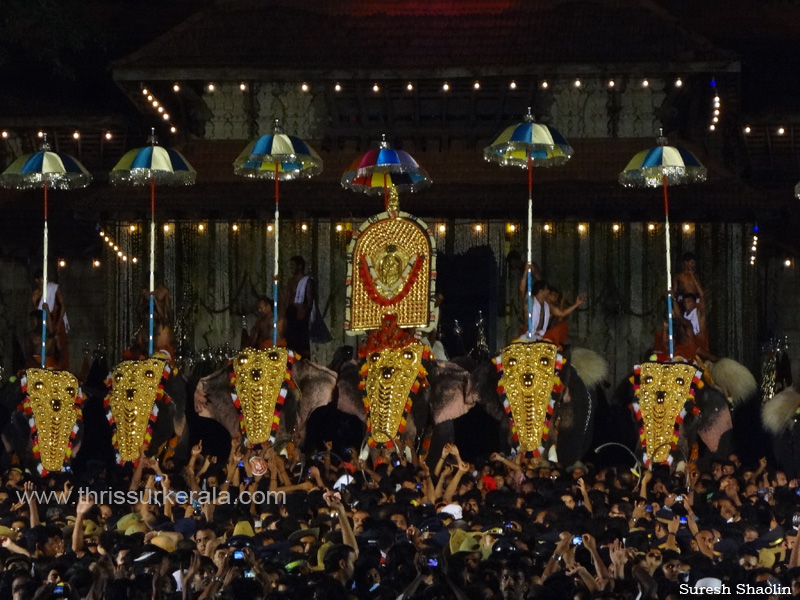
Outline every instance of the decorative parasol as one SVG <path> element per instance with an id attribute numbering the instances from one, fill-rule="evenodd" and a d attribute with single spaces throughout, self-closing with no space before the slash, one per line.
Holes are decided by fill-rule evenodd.
<path id="1" fill-rule="evenodd" d="M 384 133 L 378 147 L 370 150 L 352 163 L 341 179 L 342 186 L 351 190 L 377 196 L 382 194 L 388 209 L 388 191 L 393 188 L 398 192 L 415 192 L 429 186 L 432 182 L 429 176 L 407 152 L 393 149 L 387 141 Z"/>
<path id="2" fill-rule="evenodd" d="M 46 355 L 47 312 L 44 306 L 47 302 L 48 248 L 48 192 L 50 188 L 64 190 L 86 187 L 91 181 L 92 177 L 83 165 L 76 159 L 66 154 L 51 151 L 45 134 L 40 152 L 29 155 L 25 155 L 14 161 L 0 177 L 0 186 L 15 189 L 43 189 L 44 201 L 43 256 L 41 366 L 45 369 Z"/>
<path id="3" fill-rule="evenodd" d="M 322 172 L 323 162 L 317 153 L 300 138 L 283 133 L 279 122 L 276 118 L 272 134 L 264 135 L 248 145 L 234 162 L 234 174 L 241 176 L 255 178 L 271 179 L 275 181 L 274 265 L 273 282 L 273 345 L 277 345 L 278 325 L 279 230 L 279 181 L 313 177 Z"/>
<path id="4" fill-rule="evenodd" d="M 113 169 L 109 176 L 109 182 L 113 185 L 150 186 L 150 261 L 149 286 L 150 290 L 149 307 L 149 338 L 148 355 L 152 355 L 154 350 L 154 302 L 155 280 L 155 193 L 156 185 L 191 185 L 195 183 L 196 172 L 181 153 L 173 149 L 167 149 L 159 146 L 153 129 L 148 140 L 149 146 L 131 150 L 124 155 Z"/>
<path id="5" fill-rule="evenodd" d="M 619 177 L 619 182 L 625 187 L 663 187 L 665 221 L 668 323 L 669 351 L 670 359 L 674 358 L 671 257 L 669 218 L 668 186 L 686 183 L 702 182 L 706 180 L 707 170 L 692 153 L 687 150 L 670 146 L 662 131 L 657 141 L 659 146 L 640 152 L 634 156 Z"/>
<path id="6" fill-rule="evenodd" d="M 562 165 L 570 159 L 574 150 L 560 133 L 546 125 L 535 123 L 529 107 L 523 122 L 506 128 L 495 139 L 490 146 L 484 148 L 484 159 L 505 166 L 521 167 L 528 170 L 528 212 L 527 235 L 527 290 L 526 294 L 528 317 L 528 339 L 532 339 L 534 334 L 532 284 L 532 233 L 533 223 L 532 198 L 533 166 L 549 167 Z"/>

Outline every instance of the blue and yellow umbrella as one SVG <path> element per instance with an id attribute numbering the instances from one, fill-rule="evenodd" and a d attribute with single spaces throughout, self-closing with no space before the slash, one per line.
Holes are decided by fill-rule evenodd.
<path id="1" fill-rule="evenodd" d="M 693 154 L 685 149 L 669 146 L 666 138 L 661 134 L 657 140 L 659 146 L 637 153 L 619 176 L 619 182 L 625 187 L 663 187 L 665 220 L 668 321 L 669 350 L 670 360 L 674 355 L 672 289 L 668 186 L 680 184 L 704 182 L 707 177 L 707 170 Z"/>
<path id="2" fill-rule="evenodd" d="M 250 143 L 240 154 L 234 162 L 234 173 L 240 176 L 252 178 L 271 179 L 275 181 L 274 263 L 273 284 L 273 345 L 277 345 L 278 327 L 279 236 L 279 181 L 313 177 L 321 173 L 323 168 L 323 160 L 303 139 L 283 133 L 279 120 L 275 119 L 272 134 L 265 135 Z"/>
<path id="3" fill-rule="evenodd" d="M 42 306 L 41 367 L 46 368 L 47 311 L 44 307 L 47 298 L 48 274 L 48 189 L 66 190 L 87 187 L 93 178 L 87 170 L 77 159 L 65 154 L 51 151 L 45 135 L 41 150 L 33 154 L 23 156 L 14 161 L 0 176 L 0 187 L 14 189 L 43 189 L 44 201 Z"/>
<path id="4" fill-rule="evenodd" d="M 109 182 L 113 185 L 150 186 L 150 264 L 149 285 L 150 289 L 149 308 L 149 331 L 148 354 L 152 356 L 154 349 L 154 301 L 155 279 L 155 190 L 157 185 L 193 185 L 196 179 L 196 172 L 182 154 L 176 150 L 164 148 L 157 145 L 157 139 L 152 129 L 148 146 L 130 150 L 120 160 L 109 175 Z"/>
<path id="5" fill-rule="evenodd" d="M 528 169 L 528 211 L 527 234 L 527 291 L 526 296 L 528 311 L 528 338 L 532 340 L 534 331 L 533 316 L 532 275 L 530 266 L 532 262 L 532 235 L 533 221 L 532 201 L 533 167 L 549 167 L 563 165 L 572 157 L 573 149 L 562 135 L 556 130 L 546 125 L 534 122 L 530 106 L 523 122 L 508 127 L 499 134 L 490 145 L 484 148 L 484 157 L 487 161 L 494 162 L 502 166 L 513 166 Z"/>

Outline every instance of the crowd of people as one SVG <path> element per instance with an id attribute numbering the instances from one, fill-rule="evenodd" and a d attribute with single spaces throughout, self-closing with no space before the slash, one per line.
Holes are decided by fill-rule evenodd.
<path id="1" fill-rule="evenodd" d="M 495 453 L 474 465 L 466 463 L 453 443 L 427 461 L 405 446 L 361 461 L 354 450 L 341 449 L 326 441 L 324 449 L 303 456 L 297 448 L 233 449 L 228 457 L 204 456 L 201 442 L 194 446 L 188 464 L 167 467 L 143 456 L 134 468 L 110 470 L 90 462 L 82 472 L 33 478 L 14 466 L 4 473 L 0 496 L 0 598 L 183 599 L 388 599 L 522 600 L 528 598 L 571 599 L 672 599 L 718 592 L 757 598 L 800 596 L 800 545 L 798 539 L 800 486 L 762 460 L 756 465 L 742 464 L 734 454 L 702 473 L 692 464 L 641 471 L 576 463 L 567 467 L 520 455 L 508 457 Z"/>

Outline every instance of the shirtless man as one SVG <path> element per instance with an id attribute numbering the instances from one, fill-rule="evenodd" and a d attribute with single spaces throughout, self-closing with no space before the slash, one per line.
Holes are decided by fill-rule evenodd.
<path id="1" fill-rule="evenodd" d="M 259 296 L 257 300 L 257 320 L 250 332 L 249 341 L 249 345 L 254 348 L 259 349 L 270 347 L 272 345 L 273 329 L 273 300 L 265 296 Z"/>
<path id="2" fill-rule="evenodd" d="M 685 252 L 682 257 L 682 269 L 680 273 L 676 275 L 673 285 L 673 292 L 679 303 L 683 296 L 688 293 L 694 294 L 699 301 L 703 299 L 704 294 L 696 275 L 696 256 L 690 252 Z"/>
<path id="3" fill-rule="evenodd" d="M 534 283 L 532 288 L 533 302 L 533 340 L 546 339 L 562 345 L 566 342 L 566 331 L 560 332 L 557 340 L 548 335 L 550 328 L 550 322 L 551 316 L 563 319 L 584 303 L 585 295 L 580 295 L 572 305 L 566 308 L 562 308 L 549 302 L 551 297 L 549 285 L 545 282 L 540 280 Z M 527 332 L 522 336 L 527 338 Z"/>
<path id="4" fill-rule="evenodd" d="M 153 351 L 166 350 L 174 360 L 176 343 L 173 326 L 174 316 L 169 291 L 163 284 L 157 284 L 153 292 L 154 302 L 154 340 Z M 139 315 L 141 324 L 135 335 L 132 347 L 123 355 L 128 359 L 136 359 L 146 357 L 148 349 L 149 327 L 149 305 L 150 293 L 149 288 L 141 288 L 137 304 L 137 311 Z"/>

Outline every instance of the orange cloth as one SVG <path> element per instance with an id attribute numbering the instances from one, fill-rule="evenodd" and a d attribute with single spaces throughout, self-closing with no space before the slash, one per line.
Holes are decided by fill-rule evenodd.
<path id="1" fill-rule="evenodd" d="M 562 321 L 545 331 L 543 339 L 548 340 L 563 348 L 566 344 L 568 336 L 569 326 L 568 321 Z"/>

